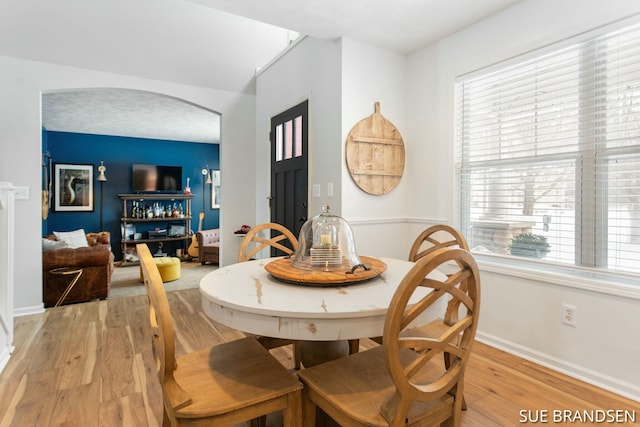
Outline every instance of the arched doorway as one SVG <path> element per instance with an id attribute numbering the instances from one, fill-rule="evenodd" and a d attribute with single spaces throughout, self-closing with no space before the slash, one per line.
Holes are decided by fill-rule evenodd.
<path id="1" fill-rule="evenodd" d="M 221 115 L 217 112 L 181 99 L 154 92 L 119 88 L 84 88 L 69 90 L 53 91 L 42 94 L 43 170 L 49 171 L 42 187 L 55 199 L 55 163 L 90 165 L 95 178 L 92 182 L 93 210 L 85 212 L 55 212 L 53 200 L 47 202 L 48 216 L 43 222 L 43 236 L 59 228 L 83 228 L 87 231 L 111 231 L 113 251 L 117 260 L 123 256 L 119 243 L 122 233 L 120 222 L 122 207 L 118 194 L 131 192 L 131 164 L 179 165 L 182 169 L 182 189 L 188 179 L 194 195 L 193 204 L 195 212 L 206 209 L 205 226 L 214 228 L 220 223 L 219 209 L 214 209 L 210 200 L 212 193 L 201 172 L 205 168 L 212 170 L 220 170 L 219 153 Z M 107 182 L 97 180 L 98 168 L 102 163 L 106 168 Z M 198 218 L 195 214 L 195 222 L 190 226 L 195 230 L 198 226 Z"/>

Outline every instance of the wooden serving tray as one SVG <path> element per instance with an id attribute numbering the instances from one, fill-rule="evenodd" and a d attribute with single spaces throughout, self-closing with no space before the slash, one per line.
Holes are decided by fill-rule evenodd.
<path id="1" fill-rule="evenodd" d="M 292 267 L 292 258 L 281 258 L 273 261 L 265 265 L 266 271 L 276 278 L 290 283 L 317 286 L 332 286 L 352 284 L 371 279 L 378 276 L 387 269 L 387 265 L 379 259 L 363 256 L 359 257 L 363 264 L 370 268 L 369 271 L 359 268 L 353 273 L 349 272 L 347 267 L 342 271 L 330 271 L 308 270 Z"/>
<path id="2" fill-rule="evenodd" d="M 365 192 L 374 195 L 383 195 L 394 189 L 400 181 L 404 172 L 405 160 L 405 149 L 402 137 L 397 128 L 380 114 L 380 103 L 376 101 L 374 114 L 360 121 L 351 129 L 346 141 L 346 161 L 348 169 L 356 185 Z"/>

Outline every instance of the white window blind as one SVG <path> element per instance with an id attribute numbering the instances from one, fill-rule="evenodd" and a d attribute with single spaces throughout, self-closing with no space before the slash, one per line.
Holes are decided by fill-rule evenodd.
<path id="1" fill-rule="evenodd" d="M 640 273 L 640 26 L 636 25 L 604 34 L 522 62 L 468 78 L 460 78 L 456 85 L 456 165 L 460 229 L 468 239 L 473 250 L 617 272 Z"/>

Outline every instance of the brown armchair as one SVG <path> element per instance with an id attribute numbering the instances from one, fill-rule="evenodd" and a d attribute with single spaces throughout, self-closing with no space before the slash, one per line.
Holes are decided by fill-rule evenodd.
<path id="1" fill-rule="evenodd" d="M 82 269 L 82 273 L 77 282 L 61 303 L 65 304 L 83 302 L 98 299 L 107 299 L 111 277 L 114 267 L 114 256 L 110 249 L 110 232 L 86 233 L 88 247 L 71 248 L 63 246 L 59 247 L 48 247 L 43 250 L 43 295 L 45 307 L 52 307 L 56 304 L 72 279 L 71 275 L 55 274 L 52 270 L 63 268 Z M 48 240 L 56 241 L 56 236 L 46 236 Z"/>
<path id="2" fill-rule="evenodd" d="M 220 228 L 212 229 L 199 231 L 196 233 L 198 244 L 198 257 L 202 265 L 208 262 L 219 264 L 220 234 Z"/>

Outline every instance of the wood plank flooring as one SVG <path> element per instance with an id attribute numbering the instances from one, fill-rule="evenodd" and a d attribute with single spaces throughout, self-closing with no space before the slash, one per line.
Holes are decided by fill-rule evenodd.
<path id="1" fill-rule="evenodd" d="M 20 317 L 15 322 L 15 351 L 0 377 L 0 426 L 161 426 L 161 397 L 151 352 L 146 295 L 72 305 L 49 309 L 44 314 Z M 553 410 L 586 411 L 591 414 L 599 410 L 620 410 L 635 415 L 635 422 L 619 423 L 614 425 L 640 425 L 640 404 L 592 386 L 477 342 L 466 376 L 465 388 L 468 410 L 464 413 L 463 426 L 512 426 L 524 424 L 520 411 L 529 410 L 529 422 L 547 413 L 549 425 L 589 425 L 589 423 L 553 423 Z M 239 339 L 243 334 L 210 320 L 202 311 L 199 289 L 189 289 L 167 293 L 175 322 L 177 353 L 181 354 L 204 348 L 213 343 Z M 290 370 L 293 366 L 290 348 L 273 349 L 273 354 Z M 362 340 L 361 350 L 375 346 L 372 341 Z M 268 424 L 276 426 L 281 419 L 269 416 Z"/>

